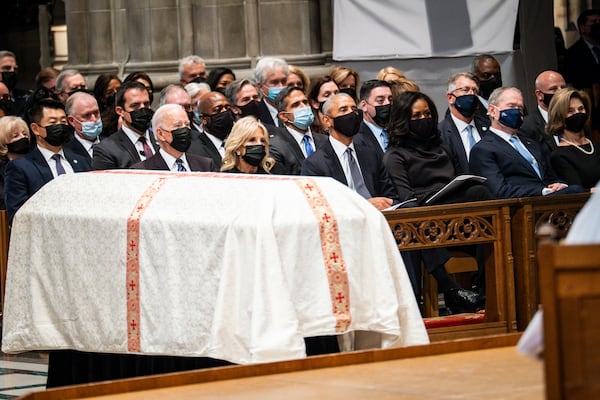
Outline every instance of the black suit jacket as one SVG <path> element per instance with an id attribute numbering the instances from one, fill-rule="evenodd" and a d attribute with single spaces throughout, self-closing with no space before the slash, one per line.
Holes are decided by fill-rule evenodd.
<path id="1" fill-rule="evenodd" d="M 4 194 L 9 222 L 11 222 L 15 214 L 22 205 L 45 184 L 53 179 L 53 177 L 50 167 L 37 147 L 29 153 L 19 158 L 8 163 L 5 170 L 5 190 Z M 84 172 L 90 170 L 88 161 L 68 149 L 62 149 L 65 157 L 75 172 Z"/>
<path id="2" fill-rule="evenodd" d="M 368 148 L 378 153 L 382 158 L 384 152 L 375 136 L 372 131 L 367 124 L 363 121 L 360 126 L 358 133 L 353 137 L 353 143 L 362 147 Z"/>
<path id="3" fill-rule="evenodd" d="M 382 158 L 380 155 L 370 149 L 356 143 L 353 143 L 365 184 L 372 197 L 385 197 L 396 199 L 397 197 L 386 170 L 383 165 Z M 344 184 L 348 185 L 342 166 L 329 140 L 327 140 L 320 148 L 303 162 L 301 174 L 309 176 L 326 176 L 331 177 Z"/>
<path id="4" fill-rule="evenodd" d="M 534 196 L 542 196 L 542 191 L 547 185 L 557 182 L 564 182 L 557 178 L 550 166 L 547 158 L 543 156 L 542 150 L 537 142 L 521 136 L 521 141 L 537 161 L 542 177 L 540 178 L 528 161 L 524 159 L 513 146 L 494 133 L 489 133 L 472 148 L 470 156 L 470 163 L 471 172 L 487 178 L 485 184 L 497 198 L 510 198 Z"/>
<path id="5" fill-rule="evenodd" d="M 270 141 L 270 153 L 276 162 L 280 167 L 270 172 L 277 174 L 300 175 L 305 156 L 295 138 L 289 133 L 287 129 L 281 128 L 275 136 Z M 327 135 L 312 132 L 313 139 L 315 144 L 316 150 L 320 149 L 324 143 L 328 143 Z"/>
<path id="6" fill-rule="evenodd" d="M 186 153 L 194 154 L 212 159 L 215 169 L 219 170 L 222 164 L 222 157 L 218 150 L 210 139 L 205 132 L 200 132 L 194 129 L 192 131 L 192 142 L 189 149 Z"/>
<path id="7" fill-rule="evenodd" d="M 207 157 L 200 156 L 186 152 L 186 158 L 192 172 L 211 172 L 215 170 L 213 160 Z M 141 162 L 135 164 L 130 168 L 134 169 L 157 170 L 170 170 L 159 151 L 155 155 Z"/>
<path id="8" fill-rule="evenodd" d="M 557 147 L 556 143 L 553 137 L 545 132 L 546 123 L 543 118 L 537 106 L 535 110 L 527 115 L 524 119 L 522 126 L 519 130 L 519 134 L 538 143 L 546 157 L 549 157 L 550 155 Z"/>
<path id="9" fill-rule="evenodd" d="M 469 174 L 470 170 L 466 152 L 464 148 L 460 134 L 449 112 L 439 124 L 438 128 L 440 132 L 442 142 L 446 144 L 453 158 L 458 162 L 460 169 L 455 172 L 459 175 L 464 174 Z M 482 139 L 485 136 L 490 127 L 489 118 L 482 118 L 475 115 L 473 122 Z"/>
<path id="10" fill-rule="evenodd" d="M 259 103 L 259 120 L 264 124 L 265 124 L 277 126 L 279 125 L 274 121 L 268 108 L 266 104 L 266 100 L 262 99 Z"/>
<path id="11" fill-rule="evenodd" d="M 141 161 L 139 152 L 135 146 L 121 128 L 120 130 L 110 136 L 102 141 L 94 148 L 92 160 L 92 167 L 96 170 L 119 169 L 126 169 L 136 163 Z M 155 153 L 159 150 L 154 140 L 148 140 L 154 148 Z"/>
<path id="12" fill-rule="evenodd" d="M 568 49 L 565 58 L 565 68 L 564 75 L 566 82 L 572 84 L 575 88 L 580 89 L 591 88 L 594 83 L 600 82 L 600 67 L 591 51 L 583 39 L 581 38 Z"/>

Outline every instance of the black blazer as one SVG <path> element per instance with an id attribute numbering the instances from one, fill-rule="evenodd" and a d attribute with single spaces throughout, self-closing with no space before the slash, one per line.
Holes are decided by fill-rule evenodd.
<path id="1" fill-rule="evenodd" d="M 565 68 L 564 75 L 566 82 L 571 84 L 578 89 L 591 88 L 593 84 L 600 82 L 600 67 L 591 51 L 583 39 L 581 38 L 568 49 L 565 58 Z"/>
<path id="2" fill-rule="evenodd" d="M 268 108 L 266 104 L 264 99 L 259 102 L 259 117 L 258 119 L 264 124 L 272 125 L 274 126 L 278 126 L 278 124 L 274 121 Z"/>
<path id="3" fill-rule="evenodd" d="M 456 171 L 458 175 L 463 174 L 469 174 L 470 170 L 466 152 L 464 148 L 460 134 L 449 112 L 439 124 L 438 128 L 440 132 L 442 142 L 445 143 L 451 154 L 454 159 L 457 160 L 461 170 Z M 473 120 L 473 122 L 482 139 L 485 136 L 489 129 L 490 125 L 489 118 L 482 118 L 476 115 Z"/>
<path id="4" fill-rule="evenodd" d="M 222 162 L 222 157 L 218 150 L 210 139 L 205 132 L 200 132 L 194 129 L 192 131 L 192 142 L 189 149 L 186 153 L 194 154 L 212 159 L 215 168 L 218 170 L 220 169 Z"/>
<path id="5" fill-rule="evenodd" d="M 520 137 L 521 141 L 537 161 L 542 177 L 540 178 L 528 161 L 524 159 L 513 146 L 494 133 L 490 133 L 474 146 L 470 155 L 470 163 L 471 172 L 487 178 L 485 184 L 497 198 L 511 198 L 543 195 L 541 190 L 550 184 L 563 181 L 559 180 L 551 168 L 538 143 L 525 137 Z"/>
<path id="6" fill-rule="evenodd" d="M 383 165 L 381 156 L 375 152 L 361 145 L 354 143 L 354 147 L 357 155 L 359 165 L 367 188 L 373 197 L 385 197 L 396 199 L 397 197 L 386 170 Z M 348 185 L 342 166 L 329 140 L 326 140 L 319 149 L 303 162 L 302 167 L 301 175 L 314 176 L 326 176 L 331 177 L 344 184 Z"/>
<path id="7" fill-rule="evenodd" d="M 74 153 L 78 155 L 87 161 L 89 169 L 90 171 L 92 168 L 92 158 L 88 152 L 79 141 L 73 136 L 68 142 L 63 145 L 63 149 L 68 149 Z"/>
<path id="8" fill-rule="evenodd" d="M 276 162 L 276 167 L 278 163 L 282 167 L 270 172 L 274 174 L 280 173 L 292 175 L 300 175 L 302 167 L 305 157 L 298 143 L 292 135 L 287 129 L 281 128 L 276 136 L 270 139 L 270 153 Z M 316 150 L 320 149 L 324 143 L 328 143 L 327 135 L 312 132 L 313 139 L 315 144 Z"/>
<path id="9" fill-rule="evenodd" d="M 382 158 L 384 152 L 381 147 L 377 139 L 367 124 L 363 121 L 360 126 L 358 133 L 353 137 L 353 143 L 362 147 L 369 148 L 378 153 Z"/>
<path id="10" fill-rule="evenodd" d="M 29 153 L 19 158 L 8 163 L 5 169 L 5 190 L 4 195 L 9 222 L 11 222 L 14 215 L 21 206 L 44 185 L 53 179 L 53 177 L 50 167 L 37 147 Z M 90 170 L 88 161 L 68 149 L 62 149 L 65 157 L 75 172 L 84 172 Z"/>
<path id="11" fill-rule="evenodd" d="M 207 157 L 200 156 L 186 152 L 186 158 L 192 172 L 211 172 L 215 170 L 213 160 Z M 159 151 L 155 155 L 141 162 L 135 164 L 130 167 L 133 169 L 158 170 L 170 170 Z"/>
<path id="12" fill-rule="evenodd" d="M 546 123 L 543 118 L 537 106 L 535 110 L 526 116 L 520 129 L 519 130 L 519 134 L 538 143 L 546 157 L 549 157 L 550 155 L 557 147 L 556 143 L 553 137 L 545 132 Z"/>
<path id="13" fill-rule="evenodd" d="M 95 170 L 118 169 L 126 169 L 136 163 L 141 161 L 139 152 L 135 146 L 121 128 L 120 130 L 103 140 L 94 148 L 92 160 L 92 166 Z M 158 150 L 158 147 L 150 135 L 150 140 L 148 140 L 154 148 L 155 154 Z"/>

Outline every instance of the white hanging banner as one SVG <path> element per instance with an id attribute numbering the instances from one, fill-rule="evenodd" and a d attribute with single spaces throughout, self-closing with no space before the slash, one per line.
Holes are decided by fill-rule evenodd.
<path id="1" fill-rule="evenodd" d="M 398 0 L 334 0 L 334 22 L 333 59 L 341 60 L 391 59 L 441 57 L 454 57 L 486 53 L 512 52 L 519 0 L 428 0 L 420 1 Z"/>

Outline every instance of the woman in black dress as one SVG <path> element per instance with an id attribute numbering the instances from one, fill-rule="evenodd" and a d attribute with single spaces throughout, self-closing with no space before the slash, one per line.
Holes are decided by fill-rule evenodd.
<path id="1" fill-rule="evenodd" d="M 549 106 L 547 132 L 560 138 L 557 149 L 552 152 L 550 159 L 552 167 L 556 175 L 571 185 L 579 185 L 587 189 L 593 188 L 600 179 L 600 144 L 589 139 L 585 134 L 585 128 L 589 122 L 590 99 L 585 92 L 567 88 L 559 91 L 555 94 Z"/>
<path id="2" fill-rule="evenodd" d="M 415 199 L 410 205 L 425 205 L 425 201 L 462 173 L 459 163 L 452 156 L 450 151 L 442 144 L 437 126 L 438 116 L 434 103 L 428 96 L 420 92 L 404 92 L 394 99 L 387 128 L 390 141 L 383 160 L 385 166 L 401 200 L 405 201 Z M 444 293 L 446 305 L 454 312 L 473 312 L 483 307 L 485 298 L 471 291 L 460 288 L 449 276 L 444 265 L 451 255 L 445 248 L 431 250 L 403 252 L 403 257 L 410 276 L 414 278 L 413 288 L 418 295 L 419 291 L 420 262 L 423 261 L 427 270 L 437 281 L 439 290 Z M 472 184 L 468 183 L 436 200 L 435 204 L 450 203 L 493 199 L 492 195 L 486 187 L 480 184 Z M 483 257 L 477 257 L 480 270 L 479 287 L 483 290 Z M 483 255 L 481 250 L 471 246 L 470 252 Z"/>

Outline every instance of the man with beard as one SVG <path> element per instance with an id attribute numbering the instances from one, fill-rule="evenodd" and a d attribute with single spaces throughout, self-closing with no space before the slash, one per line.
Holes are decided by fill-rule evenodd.
<path id="1" fill-rule="evenodd" d="M 224 143 L 233 126 L 235 118 L 230 105 L 225 96 L 219 92 L 213 92 L 205 93 L 200 99 L 199 111 L 203 130 L 198 136 L 198 147 L 193 149 L 193 153 L 201 155 L 212 159 L 216 169 L 219 170 L 222 163 L 222 158 L 225 154 Z"/>
<path id="2" fill-rule="evenodd" d="M 131 168 L 136 169 L 159 170 L 169 170 L 175 172 L 186 172 L 190 171 L 209 172 L 214 170 L 213 161 L 209 158 L 187 153 L 192 140 L 192 135 L 189 117 L 184 108 L 177 104 L 165 104 L 158 108 L 152 119 L 152 125 L 160 146 L 159 151 L 153 156 L 139 163 L 133 165 Z"/>
<path id="3" fill-rule="evenodd" d="M 122 120 L 122 126 L 118 131 L 102 141 L 94 147 L 92 163 L 93 168 L 97 170 L 114 169 L 125 169 L 136 163 L 143 161 L 155 154 L 158 148 L 147 132 L 150 125 L 153 112 L 150 107 L 149 93 L 144 85 L 136 81 L 131 81 L 123 84 L 116 93 L 116 103 L 115 110 Z"/>
<path id="4" fill-rule="evenodd" d="M 479 87 L 477 78 L 472 74 L 468 72 L 460 72 L 451 76 L 448 82 L 446 95 L 449 106 L 449 112 L 439 124 L 438 128 L 440 131 L 442 141 L 447 145 L 455 159 L 458 160 L 461 170 L 459 174 L 469 174 L 469 166 L 468 162 L 471 149 L 489 129 L 490 123 L 487 117 L 484 118 L 477 114 L 477 110 L 481 106 L 477 96 L 479 93 Z"/>
<path id="5" fill-rule="evenodd" d="M 69 150 L 62 147 L 73 136 L 73 128 L 69 125 L 63 104 L 54 100 L 41 100 L 32 107 L 30 114 L 32 122 L 29 127 L 37 139 L 37 146 L 29 153 L 8 163 L 5 172 L 5 186 L 4 191 L 8 218 L 10 224 L 15 214 L 22 205 L 44 185 L 60 175 L 78 172 L 84 172 L 89 170 L 89 164 L 84 158 Z"/>

